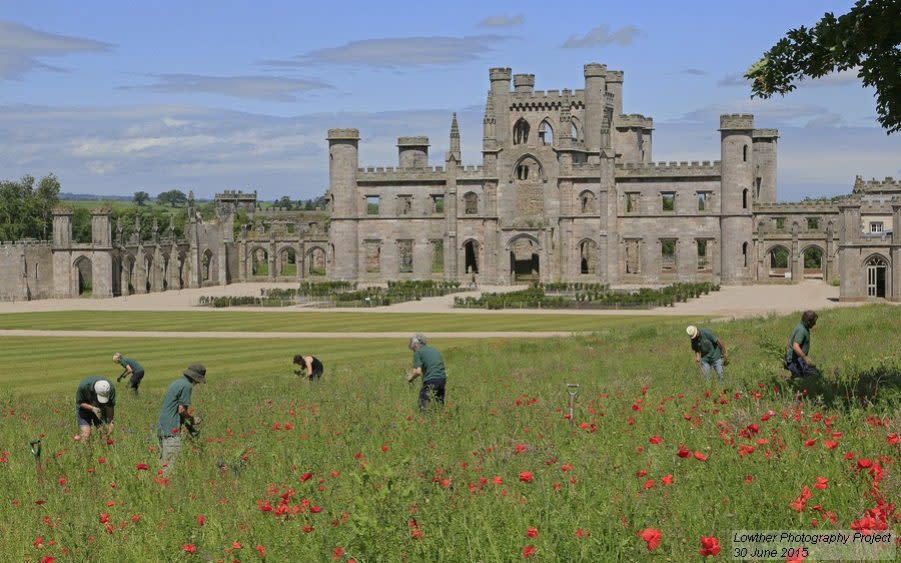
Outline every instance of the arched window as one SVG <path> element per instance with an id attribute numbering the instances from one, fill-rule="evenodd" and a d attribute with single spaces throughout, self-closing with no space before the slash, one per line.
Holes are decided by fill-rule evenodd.
<path id="1" fill-rule="evenodd" d="M 744 242 L 742 245 L 743 265 L 743 267 L 748 267 L 749 259 L 749 246 L 748 242 Z"/>
<path id="2" fill-rule="evenodd" d="M 469 215 L 474 215 L 478 214 L 478 195 L 473 192 L 468 192 L 463 196 L 464 202 L 464 214 Z"/>
<path id="3" fill-rule="evenodd" d="M 742 191 L 742 207 L 743 209 L 747 209 L 748 207 L 749 191 L 747 188 Z"/>
<path id="4" fill-rule="evenodd" d="M 525 164 L 521 164 L 517 166 L 516 174 L 518 180 L 528 180 L 529 176 L 529 166 Z"/>
<path id="5" fill-rule="evenodd" d="M 530 127 L 528 123 L 524 118 L 520 118 L 514 125 L 513 136 L 513 144 L 523 144 L 527 143 L 530 130 Z"/>
<path id="6" fill-rule="evenodd" d="M 580 129 L 578 121 L 576 118 L 571 118 L 571 138 L 574 140 L 580 140 Z"/>
<path id="7" fill-rule="evenodd" d="M 596 197 L 594 193 L 589 190 L 585 190 L 580 195 L 580 213 L 597 213 Z"/>
<path id="8" fill-rule="evenodd" d="M 553 135 L 553 129 L 546 119 L 540 124 L 539 131 L 539 141 L 541 145 L 553 145 L 554 140 Z"/>
<path id="9" fill-rule="evenodd" d="M 743 147 L 743 161 L 746 162 L 747 162 L 748 154 L 748 147 L 749 146 L 745 145 Z"/>

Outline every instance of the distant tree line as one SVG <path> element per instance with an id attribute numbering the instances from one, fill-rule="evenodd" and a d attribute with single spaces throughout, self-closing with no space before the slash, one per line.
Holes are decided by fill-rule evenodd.
<path id="1" fill-rule="evenodd" d="M 292 200 L 289 196 L 283 196 L 274 202 L 274 207 L 287 211 L 313 211 L 325 209 L 326 203 L 326 196 L 324 194 L 316 198 L 304 200 L 300 199 L 296 200 Z"/>

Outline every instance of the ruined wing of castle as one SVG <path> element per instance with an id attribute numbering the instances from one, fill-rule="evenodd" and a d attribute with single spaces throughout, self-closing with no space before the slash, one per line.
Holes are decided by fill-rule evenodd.
<path id="1" fill-rule="evenodd" d="M 261 279 L 333 279 L 372 283 L 409 279 L 433 279 L 494 284 L 561 281 L 618 284 L 666 284 L 679 281 L 713 281 L 724 284 L 793 283 L 809 277 L 840 284 L 841 300 L 901 299 L 901 184 L 888 177 L 883 181 L 856 179 L 851 194 L 829 201 L 776 203 L 777 130 L 755 128 L 752 114 L 721 115 L 719 160 L 696 162 L 653 162 L 651 117 L 623 113 L 623 73 L 592 62 L 584 66 L 584 89 L 534 91 L 534 74 L 512 74 L 510 68 L 491 68 L 483 125 L 482 164 L 463 165 L 456 116 L 452 120 L 445 166 L 429 166 L 428 137 L 399 137 L 397 167 L 358 167 L 359 130 L 331 129 L 328 133 L 329 157 L 328 225 L 267 221 L 262 229 L 243 228 L 239 240 L 232 235 L 235 211 L 243 205 L 253 212 L 255 194 L 228 192 L 217 196 L 217 218 L 206 223 L 191 210 L 186 240 L 160 237 L 147 241 L 110 236 L 109 212 L 95 212 L 92 244 L 73 244 L 69 217 L 64 211 L 55 216 L 53 243 L 3 244 L 0 295 L 7 299 L 77 295 L 86 276 L 92 276 L 92 294 L 97 297 Z M 297 264 L 289 276 L 282 275 L 289 260 Z"/>

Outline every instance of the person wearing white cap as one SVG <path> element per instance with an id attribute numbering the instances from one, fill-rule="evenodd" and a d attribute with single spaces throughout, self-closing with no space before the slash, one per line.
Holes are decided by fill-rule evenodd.
<path id="1" fill-rule="evenodd" d="M 690 324 L 685 330 L 691 340 L 691 347 L 695 354 L 695 361 L 699 365 L 707 383 L 710 383 L 710 374 L 711 366 L 715 369 L 721 386 L 724 382 L 724 365 L 728 363 L 728 358 L 726 348 L 722 341 L 713 333 L 707 329 L 699 328 Z"/>
<path id="2" fill-rule="evenodd" d="M 108 437 L 112 433 L 116 399 L 116 390 L 112 383 L 103 376 L 89 376 L 82 380 L 77 387 L 75 398 L 75 405 L 76 417 L 80 431 L 77 439 L 84 440 L 89 439 L 93 427 L 102 425 Z"/>

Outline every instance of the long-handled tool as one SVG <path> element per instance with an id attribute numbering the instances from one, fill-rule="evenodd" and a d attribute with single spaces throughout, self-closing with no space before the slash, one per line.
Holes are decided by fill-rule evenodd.
<path id="1" fill-rule="evenodd" d="M 29 442 L 30 449 L 35 461 L 35 467 L 38 480 L 39 483 L 43 484 L 44 480 L 44 472 L 41 460 L 41 439 L 34 439 Z"/>
<path id="2" fill-rule="evenodd" d="M 578 393 L 579 389 L 579 384 L 568 383 L 566 384 L 569 397 L 569 412 L 570 422 L 574 424 L 574 410 L 576 401 L 576 397 Z"/>

